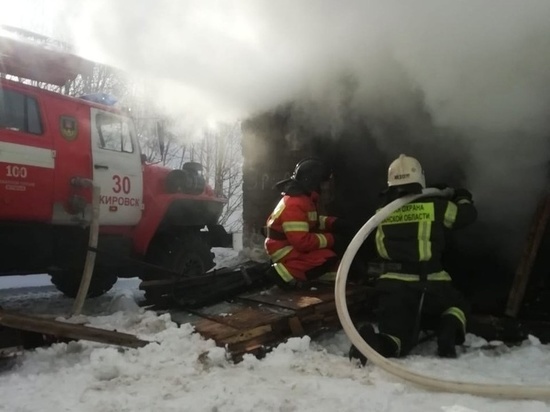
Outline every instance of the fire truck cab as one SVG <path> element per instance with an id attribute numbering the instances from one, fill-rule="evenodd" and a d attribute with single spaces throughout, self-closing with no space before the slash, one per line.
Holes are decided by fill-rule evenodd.
<path id="1" fill-rule="evenodd" d="M 88 247 L 89 230 L 92 213 L 92 189 L 81 182 L 89 182 L 100 188 L 99 237 L 95 269 L 88 296 L 98 296 L 110 289 L 118 277 L 139 276 L 145 279 L 205 272 L 213 266 L 211 247 L 228 245 L 229 236 L 217 222 L 225 203 L 225 199 L 216 197 L 205 181 L 199 164 L 190 162 L 178 171 L 145 162 L 141 155 L 133 120 L 126 112 L 106 103 L 103 96 L 71 97 L 35 86 L 38 81 L 59 86 L 81 74 L 91 73 L 93 63 L 70 54 L 50 50 L 9 38 L 0 38 L 0 254 L 0 274 L 50 273 L 54 284 L 67 296 L 76 296 Z M 164 267 L 172 272 L 147 270 L 143 267 Z M 21 82 L 21 78 L 34 80 Z"/>

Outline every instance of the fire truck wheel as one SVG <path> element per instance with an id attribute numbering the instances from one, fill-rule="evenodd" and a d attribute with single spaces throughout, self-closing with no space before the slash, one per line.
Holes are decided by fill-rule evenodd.
<path id="1" fill-rule="evenodd" d="M 182 277 L 201 275 L 211 269 L 215 264 L 213 259 L 213 255 L 207 242 L 201 236 L 191 233 L 185 235 L 177 241 L 168 258 L 167 266 L 180 273 Z"/>
<path id="2" fill-rule="evenodd" d="M 179 273 L 179 277 L 184 277 L 201 275 L 211 269 L 215 265 L 210 247 L 203 237 L 199 234 L 194 232 L 190 232 L 178 237 L 167 236 L 157 238 L 148 255 L 149 262 L 166 268 Z M 177 277 L 158 272 L 156 274 L 154 270 L 141 276 L 143 280 L 148 280 Z M 152 290 L 145 289 L 145 299 L 152 302 L 159 299 L 163 293 Z"/>
<path id="3" fill-rule="evenodd" d="M 70 271 L 58 271 L 50 273 L 51 281 L 56 287 L 60 291 L 66 296 L 72 298 L 76 297 L 79 289 L 82 274 Z M 100 296 L 110 290 L 117 280 L 117 276 L 115 275 L 102 273 L 96 270 L 93 274 L 89 288 L 87 297 L 92 298 Z"/>
<path id="4" fill-rule="evenodd" d="M 200 276 L 206 272 L 214 266 L 213 255 L 208 244 L 201 236 L 194 234 L 188 234 L 179 240 L 180 241 L 174 249 L 169 262 L 167 262 L 168 266 L 179 273 L 181 277 Z M 179 299 L 178 288 L 174 288 L 171 295 L 174 302 L 179 303 Z"/>

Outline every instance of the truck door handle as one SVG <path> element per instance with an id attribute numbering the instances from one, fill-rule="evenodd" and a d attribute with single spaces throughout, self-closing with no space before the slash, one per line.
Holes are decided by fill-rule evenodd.
<path id="1" fill-rule="evenodd" d="M 105 165 L 99 164 L 94 164 L 94 168 L 97 169 L 103 169 L 107 170 L 109 167 Z"/>

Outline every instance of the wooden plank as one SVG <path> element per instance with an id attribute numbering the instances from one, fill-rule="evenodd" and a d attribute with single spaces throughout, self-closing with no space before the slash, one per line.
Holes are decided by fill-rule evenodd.
<path id="1" fill-rule="evenodd" d="M 507 316 L 516 317 L 521 307 L 533 265 L 535 260 L 544 234 L 546 230 L 550 214 L 550 196 L 546 196 L 539 204 L 534 216 L 524 248 L 523 253 L 514 278 L 510 291 L 505 312 Z"/>
<path id="2" fill-rule="evenodd" d="M 331 312 L 335 312 L 336 310 L 336 305 L 335 301 L 331 301 L 333 302 L 326 302 L 315 306 L 315 313 L 323 314 L 324 313 Z"/>
<path id="3" fill-rule="evenodd" d="M 262 325 L 276 323 L 293 315 L 293 311 L 288 310 L 281 308 L 275 308 L 264 305 L 260 305 L 253 303 L 247 304 L 238 301 L 195 310 L 190 310 L 191 313 L 240 330 L 247 330 Z"/>
<path id="4" fill-rule="evenodd" d="M 226 347 L 234 360 L 240 360 L 244 353 L 264 354 L 270 347 L 283 341 L 289 334 L 289 330 L 275 330 L 272 325 L 264 325 L 247 330 L 237 330 L 210 320 L 204 319 L 205 323 L 198 324 L 196 330 L 203 336 L 214 340 L 219 347 Z M 207 323 L 212 326 L 207 330 L 202 327 Z"/>
<path id="5" fill-rule="evenodd" d="M 207 339 L 212 339 L 217 342 L 230 337 L 236 335 L 240 333 L 239 329 L 234 328 L 214 321 L 209 319 L 202 318 L 194 322 L 191 322 L 197 332 Z"/>
<path id="6" fill-rule="evenodd" d="M 78 340 L 86 340 L 135 348 L 142 347 L 150 343 L 139 339 L 134 335 L 76 324 L 31 316 L 8 312 L 0 309 L 0 325 L 15 329 L 38 333 L 41 334 Z"/>
<path id="7" fill-rule="evenodd" d="M 296 316 L 289 318 L 288 323 L 293 336 L 303 336 L 305 333 L 304 327 L 297 316 Z"/>
<path id="8" fill-rule="evenodd" d="M 233 360 L 238 361 L 242 360 L 242 355 L 246 353 L 251 353 L 257 356 L 263 356 L 274 346 L 282 342 L 284 338 L 274 332 L 266 334 L 250 339 L 250 340 L 227 345 L 227 347 L 232 356 Z"/>
<path id="9" fill-rule="evenodd" d="M 301 316 L 300 319 L 304 325 L 305 324 L 321 321 L 324 317 L 323 314 L 316 313 L 312 313 L 304 316 Z"/>
<path id="10" fill-rule="evenodd" d="M 332 285 L 324 285 L 313 289 L 289 291 L 284 291 L 275 287 L 268 290 L 257 293 L 239 295 L 237 299 L 267 304 L 292 310 L 302 312 L 312 310 L 312 307 L 326 302 L 334 302 L 334 289 Z M 359 288 L 350 288 L 347 292 L 348 298 L 359 293 L 364 293 L 365 288 L 361 287 Z"/>
<path id="11" fill-rule="evenodd" d="M 323 301 L 315 296 L 306 296 L 292 291 L 283 293 L 277 288 L 273 288 L 264 293 L 259 293 L 247 295 L 240 295 L 238 299 L 256 303 L 260 303 L 294 311 L 302 311 L 306 310 L 311 306 Z"/>
<path id="12" fill-rule="evenodd" d="M 250 340 L 270 333 L 274 330 L 271 325 L 264 325 L 244 331 L 243 331 L 235 335 L 223 339 L 223 344 L 232 344 L 246 341 L 250 341 Z"/>

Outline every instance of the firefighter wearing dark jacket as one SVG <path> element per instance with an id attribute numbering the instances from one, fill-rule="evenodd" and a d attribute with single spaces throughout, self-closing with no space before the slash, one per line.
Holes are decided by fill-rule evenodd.
<path id="1" fill-rule="evenodd" d="M 471 193 L 464 189 L 455 189 L 452 199 L 437 197 L 421 198 L 402 207 L 391 214 L 378 226 L 376 233 L 376 248 L 384 269 L 378 280 L 375 288 L 378 296 L 378 334 L 370 324 L 361 328 L 360 333 L 368 344 L 385 357 L 398 357 L 407 355 L 417 341 L 420 318 L 425 316 L 437 318 L 437 333 L 438 355 L 442 357 L 456 357 L 456 345 L 464 342 L 468 309 L 467 303 L 459 291 L 453 288 L 450 275 L 442 267 L 442 254 L 445 247 L 445 232 L 467 226 L 476 220 L 477 216 Z M 425 185 L 425 177 L 420 163 L 413 157 L 402 155 L 389 166 L 385 205 L 402 196 L 421 192 Z M 350 351 L 350 358 L 359 358 L 363 364 L 367 361 L 353 345 Z"/>
<path id="2" fill-rule="evenodd" d="M 276 187 L 281 190 L 283 196 L 267 220 L 266 237 L 264 246 L 273 263 L 268 273 L 278 286 L 286 289 L 296 287 L 306 282 L 323 277 L 323 280 L 334 280 L 335 274 L 339 260 L 335 251 L 335 242 L 340 242 L 334 232 L 339 230 L 343 231 L 345 224 L 343 220 L 333 217 L 320 215 L 317 210 L 317 204 L 320 194 L 322 183 L 328 181 L 331 176 L 331 170 L 318 158 L 307 158 L 297 163 L 291 178 L 277 183 Z"/>

